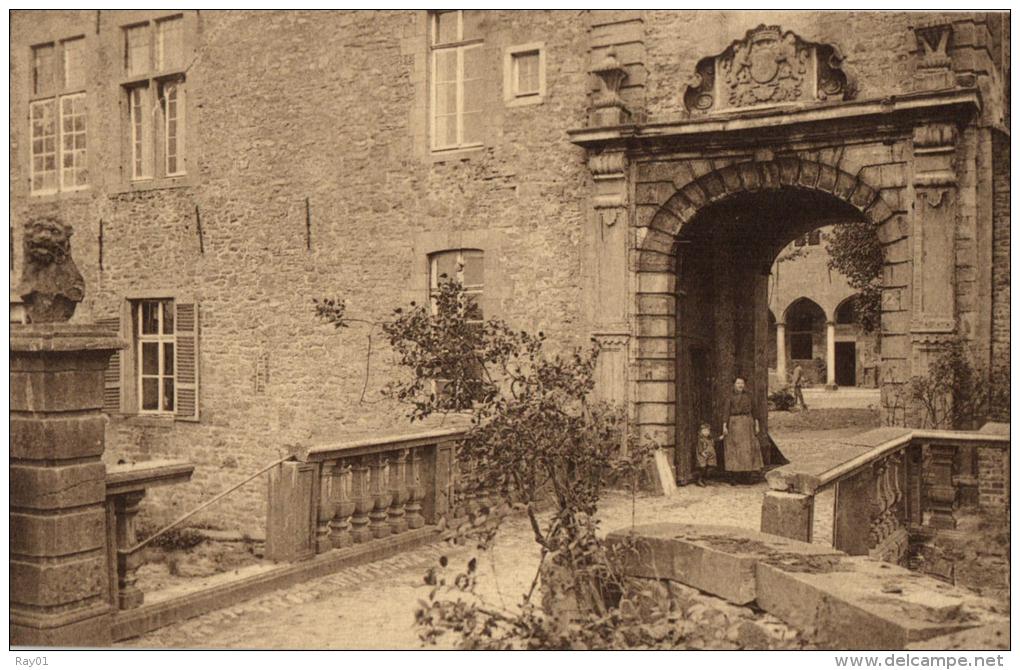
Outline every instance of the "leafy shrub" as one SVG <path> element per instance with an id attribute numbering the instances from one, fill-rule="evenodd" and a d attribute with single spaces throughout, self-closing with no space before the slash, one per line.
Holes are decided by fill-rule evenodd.
<path id="1" fill-rule="evenodd" d="M 858 292 L 858 298 L 854 303 L 854 317 L 865 332 L 874 332 L 880 326 L 881 306 L 881 274 L 884 261 L 884 253 L 877 235 L 877 227 L 868 221 L 835 225 L 827 240 L 826 249 L 829 255 L 828 265 L 831 270 L 836 270 L 846 277 L 849 285 Z"/>
<path id="2" fill-rule="evenodd" d="M 460 486 L 477 497 L 488 495 L 525 513 L 541 556 L 531 588 L 515 611 L 504 611 L 477 600 L 464 602 L 463 597 L 474 593 L 477 559 L 470 560 L 466 569 L 448 581 L 431 570 L 424 580 L 433 588 L 415 615 L 424 640 L 432 642 L 450 632 L 464 648 L 559 648 L 576 644 L 612 647 L 621 579 L 598 533 L 597 506 L 603 491 L 611 482 L 630 481 L 633 489 L 652 446 L 623 436 L 623 416 L 617 409 L 592 399 L 598 347 L 561 354 L 547 352 L 545 334 L 515 330 L 499 319 L 482 320 L 458 282 L 442 276 L 432 304 L 394 310 L 390 320 L 379 323 L 407 376 L 388 385 L 387 395 L 410 406 L 409 420 L 421 420 L 435 413 L 470 412 L 472 423 L 457 451 Z M 491 547 L 501 518 L 484 505 L 470 524 L 454 530 L 448 538 L 454 543 L 474 542 L 481 551 Z M 347 318 L 343 301 L 316 301 L 318 315 L 339 329 Z M 564 616 L 551 616 L 531 600 L 540 581 L 548 606 L 573 603 Z M 552 514 L 539 514 L 545 500 L 552 500 Z"/>
<path id="3" fill-rule="evenodd" d="M 1002 404 L 1003 398 L 1008 403 L 1009 389 L 992 382 L 984 368 L 975 365 L 963 341 L 955 338 L 935 357 L 926 374 L 912 377 L 908 387 L 910 399 L 914 401 L 920 410 L 922 427 L 964 429 L 976 428 L 988 415 L 993 407 Z"/>
<path id="4" fill-rule="evenodd" d="M 787 386 L 769 394 L 767 398 L 769 410 L 774 411 L 789 411 L 795 406 L 795 397 Z"/>

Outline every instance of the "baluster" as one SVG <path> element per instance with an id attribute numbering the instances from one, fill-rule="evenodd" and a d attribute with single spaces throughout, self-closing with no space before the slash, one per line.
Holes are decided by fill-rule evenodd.
<path id="1" fill-rule="evenodd" d="M 334 497 L 336 509 L 331 525 L 330 539 L 334 548 L 340 548 L 349 546 L 353 543 L 348 518 L 354 513 L 355 503 L 352 496 L 352 469 L 350 465 L 338 461 L 338 466 L 334 471 Z"/>
<path id="2" fill-rule="evenodd" d="M 877 461 L 872 466 L 872 474 L 875 489 L 869 525 L 869 535 L 868 540 L 870 549 L 876 547 L 882 539 L 882 522 L 886 504 L 885 499 L 885 477 L 886 467 L 884 461 Z"/>
<path id="3" fill-rule="evenodd" d="M 316 533 L 316 553 L 322 553 L 332 548 L 330 537 L 330 523 L 334 514 L 334 507 L 332 491 L 333 471 L 336 462 L 330 461 L 324 461 L 320 465 L 319 494 Z"/>
<path id="4" fill-rule="evenodd" d="M 389 479 L 391 498 L 391 504 L 388 511 L 390 531 L 395 534 L 405 532 L 408 527 L 405 511 L 405 505 L 410 497 L 406 482 L 407 450 L 401 450 L 395 454 L 390 463 Z"/>
<path id="5" fill-rule="evenodd" d="M 406 508 L 406 520 L 408 528 L 413 529 L 422 528 L 425 524 L 425 520 L 422 514 L 422 502 L 425 492 L 422 480 L 422 448 L 415 448 L 410 450 L 404 470 L 408 498 Z"/>
<path id="6" fill-rule="evenodd" d="M 116 521 L 117 559 L 118 605 L 119 609 L 131 609 L 141 606 L 144 600 L 144 593 L 136 587 L 136 572 L 141 563 L 141 552 L 130 553 L 124 550 L 134 546 L 137 542 L 135 519 L 139 511 L 139 506 L 145 495 L 145 490 L 118 495 L 114 499 L 115 517 Z"/>
<path id="7" fill-rule="evenodd" d="M 372 535 L 376 538 L 384 537 L 390 533 L 390 528 L 386 521 L 387 515 L 386 511 L 390 504 L 391 496 L 386 485 L 386 478 L 388 467 L 386 455 L 379 454 L 371 459 L 370 464 L 371 471 L 370 476 L 370 495 L 373 505 L 372 510 L 369 514 Z"/>
<path id="8" fill-rule="evenodd" d="M 372 508 L 373 502 L 369 492 L 369 468 L 364 458 L 356 460 L 352 467 L 352 499 L 354 503 L 354 510 L 351 519 L 351 535 L 354 542 L 361 543 L 371 539 L 372 535 L 368 525 L 370 521 L 368 513 Z"/>
<path id="9" fill-rule="evenodd" d="M 906 453 L 900 453 L 895 456 L 894 465 L 894 474 L 892 482 L 893 486 L 894 500 L 893 504 L 894 512 L 894 523 L 897 528 L 906 523 L 906 513 L 905 494 L 904 489 L 901 483 L 901 479 L 905 479 L 906 471 Z"/>

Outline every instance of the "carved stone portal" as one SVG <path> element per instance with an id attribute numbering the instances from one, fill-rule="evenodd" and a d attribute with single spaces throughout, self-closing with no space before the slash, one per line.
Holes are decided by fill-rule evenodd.
<path id="1" fill-rule="evenodd" d="M 850 79 L 841 69 L 842 57 L 835 46 L 806 42 L 789 30 L 784 33 L 779 26 L 759 25 L 718 55 L 701 60 L 682 98 L 688 113 L 695 114 L 752 107 L 852 98 L 854 91 Z"/>
<path id="2" fill-rule="evenodd" d="M 40 217 L 26 223 L 24 241 L 25 261 L 19 293 L 23 299 L 26 313 L 29 323 L 67 322 L 84 296 L 84 281 L 70 254 L 70 238 L 73 232 L 71 227 L 55 218 Z"/>

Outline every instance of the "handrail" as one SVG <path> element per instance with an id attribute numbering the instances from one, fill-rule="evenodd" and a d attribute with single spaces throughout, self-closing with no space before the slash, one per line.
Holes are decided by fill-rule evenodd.
<path id="1" fill-rule="evenodd" d="M 464 435 L 471 426 L 467 422 L 449 427 L 432 429 L 416 432 L 397 433 L 380 437 L 365 438 L 337 443 L 304 447 L 300 447 L 294 451 L 293 456 L 296 460 L 303 462 L 316 462 L 330 460 L 335 458 L 369 454 L 379 451 L 385 451 L 397 448 L 410 448 L 455 439 Z"/>
<path id="2" fill-rule="evenodd" d="M 186 482 L 190 480 L 195 467 L 193 463 L 180 460 L 156 460 L 132 464 L 120 464 L 109 466 L 106 473 L 106 497 L 116 496 L 139 491 L 144 491 L 150 488 L 170 485 Z"/>
<path id="3" fill-rule="evenodd" d="M 134 554 L 158 537 L 164 534 L 198 512 L 208 507 L 249 482 L 285 461 L 289 460 L 293 457 L 288 455 L 273 462 L 233 486 L 201 504 L 162 528 L 148 538 L 128 548 L 117 550 L 123 554 Z"/>
<path id="4" fill-rule="evenodd" d="M 771 489 L 812 495 L 831 486 L 853 474 L 870 463 L 887 455 L 919 443 L 941 446 L 982 446 L 996 448 L 1009 448 L 1010 436 L 986 432 L 919 429 L 905 429 L 904 433 L 881 443 L 847 460 L 820 472 L 806 472 L 797 469 L 797 463 L 779 467 L 766 476 Z"/>

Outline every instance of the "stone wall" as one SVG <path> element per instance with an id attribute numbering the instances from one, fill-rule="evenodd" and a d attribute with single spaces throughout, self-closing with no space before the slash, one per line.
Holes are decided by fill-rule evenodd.
<path id="1" fill-rule="evenodd" d="M 977 450 L 978 490 L 978 503 L 983 513 L 1001 515 L 1008 514 L 1010 507 L 1010 480 L 1009 449 L 984 448 Z"/>
<path id="2" fill-rule="evenodd" d="M 992 298 L 992 352 L 991 356 L 993 383 L 1007 392 L 999 400 L 998 406 L 994 408 L 994 419 L 1008 422 L 1010 414 L 1009 402 L 1010 374 L 1010 249 L 1011 238 L 1010 227 L 1010 137 L 994 131 L 993 136 L 993 185 Z"/>
<path id="3" fill-rule="evenodd" d="M 77 320 L 126 320 L 128 298 L 155 297 L 195 300 L 199 316 L 200 417 L 197 423 L 135 416 L 128 406 L 109 423 L 107 456 L 111 461 L 171 457 L 195 461 L 194 482 L 148 504 L 168 516 L 191 508 L 299 444 L 392 427 L 403 420 L 403 410 L 380 401 L 378 390 L 397 370 L 377 331 L 368 390 L 362 402 L 369 331 L 356 327 L 339 333 L 314 319 L 313 297 L 345 296 L 351 312 L 367 319 L 383 319 L 393 306 L 426 298 L 428 252 L 468 246 L 485 250 L 485 313 L 549 334 L 555 348 L 587 343 L 600 297 L 592 293 L 590 175 L 584 150 L 570 142 L 566 131 L 586 125 L 593 86 L 589 64 L 613 50 L 629 75 L 620 93 L 637 121 L 677 119 L 683 86 L 699 59 L 717 53 L 760 23 L 776 22 L 774 12 L 565 11 L 487 12 L 482 23 L 486 140 L 483 148 L 438 154 L 429 151 L 428 23 L 425 11 L 333 12 L 184 11 L 189 56 L 186 77 L 187 176 L 139 184 L 125 178 L 129 135 L 122 65 L 123 26 L 171 15 L 161 11 L 82 11 L 12 14 L 11 67 L 11 208 L 15 249 L 21 244 L 19 222 L 38 214 L 56 214 L 74 225 L 73 252 L 88 287 Z M 82 35 L 86 39 L 89 189 L 41 197 L 29 195 L 28 109 L 32 45 Z M 863 99 L 894 95 L 907 89 L 918 46 L 911 27 L 920 14 L 786 12 L 780 23 L 811 41 L 838 44 Z M 671 322 L 672 278 L 642 270 L 633 277 L 647 298 L 624 310 L 635 333 L 638 363 L 616 369 L 625 378 L 648 372 L 647 390 L 670 387 L 672 327 Z M 894 213 L 906 212 L 905 142 L 852 146 L 830 161 L 875 187 Z M 512 106 L 503 101 L 505 48 L 538 42 L 545 46 L 546 94 L 540 105 Z M 896 337 L 884 357 L 905 368 L 908 297 L 897 295 L 910 265 L 904 238 L 892 239 L 884 327 Z M 258 528 L 264 517 L 264 483 L 255 481 L 200 519 L 227 527 Z M 968 54 L 959 69 L 980 74 L 989 70 L 982 53 L 995 51 L 983 15 L 956 20 L 971 27 L 956 44 Z M 671 445 L 674 428 L 673 398 L 666 391 L 634 407 L 647 433 Z M 661 204 L 657 184 L 649 177 L 637 204 Z M 1005 280 L 995 297 L 1008 322 L 1008 269 Z"/>
<path id="4" fill-rule="evenodd" d="M 565 140 L 564 130 L 583 125 L 588 93 L 586 20 L 576 12 L 492 12 L 485 20 L 488 138 L 484 149 L 430 156 L 425 121 L 428 63 L 425 12 L 202 12 L 193 16 L 198 47 L 187 75 L 189 146 L 187 179 L 143 188 L 129 186 L 119 172 L 122 140 L 118 50 L 122 24 L 161 13 L 83 12 L 15 15 L 13 21 L 11 118 L 26 118 L 30 44 L 84 33 L 96 63 L 89 80 L 89 149 L 94 183 L 87 191 L 50 196 L 28 196 L 26 124 L 12 126 L 12 219 L 17 222 L 39 213 L 55 213 L 74 225 L 73 252 L 86 279 L 86 302 L 79 310 L 78 320 L 117 318 L 127 296 L 193 297 L 198 304 L 200 325 L 200 420 L 196 423 L 115 415 L 109 427 L 107 459 L 187 458 L 197 464 L 193 482 L 146 504 L 166 515 L 177 514 L 214 495 L 300 443 L 345 439 L 354 432 L 389 429 L 403 421 L 404 410 L 379 402 L 379 389 L 397 370 L 377 330 L 366 402 L 362 402 L 368 330 L 356 327 L 341 333 L 315 320 L 311 300 L 320 296 L 344 296 L 353 315 L 382 320 L 393 307 L 426 297 L 428 251 L 468 245 L 486 250 L 486 311 L 519 327 L 547 331 L 556 347 L 584 343 L 580 242 L 585 171 L 583 151 Z M 505 108 L 502 95 L 503 47 L 545 41 L 547 98 L 539 105 Z M 257 528 L 263 520 L 264 483 L 256 480 L 199 519 L 227 527 Z"/>

